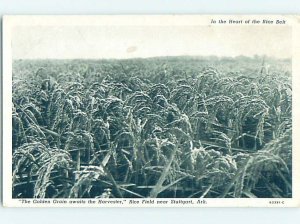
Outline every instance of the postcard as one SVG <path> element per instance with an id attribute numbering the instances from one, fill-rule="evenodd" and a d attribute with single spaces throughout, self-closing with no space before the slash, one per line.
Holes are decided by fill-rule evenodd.
<path id="1" fill-rule="evenodd" d="M 300 64 L 300 17 L 296 15 L 120 15 L 66 16 L 10 15 L 3 17 L 3 205 L 9 207 L 298 207 L 300 203 L 300 131 Z"/>

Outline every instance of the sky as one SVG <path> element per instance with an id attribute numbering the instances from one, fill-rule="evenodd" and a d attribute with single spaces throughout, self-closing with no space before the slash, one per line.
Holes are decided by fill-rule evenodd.
<path id="1" fill-rule="evenodd" d="M 13 29 L 12 38 L 12 47 L 13 59 L 108 59 L 112 58 L 116 59 L 133 58 L 141 57 L 172 56 L 188 55 L 193 56 L 224 56 L 233 57 L 241 55 L 247 56 L 264 55 L 280 58 L 288 58 L 292 56 L 292 32 L 291 28 L 287 26 L 25 26 L 18 26 Z"/>

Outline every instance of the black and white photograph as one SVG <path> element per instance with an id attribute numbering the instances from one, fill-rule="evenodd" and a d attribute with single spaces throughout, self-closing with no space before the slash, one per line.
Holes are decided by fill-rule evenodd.
<path id="1" fill-rule="evenodd" d="M 294 82 L 299 83 L 294 74 L 300 70 L 294 63 L 295 58 L 299 59 L 300 52 L 296 40 L 299 35 L 299 17 L 285 16 L 137 16 L 10 16 L 4 17 L 4 71 L 4 90 L 3 127 L 5 131 L 3 138 L 4 160 L 4 203 L 8 206 L 73 206 L 160 207 L 269 206 L 294 207 L 299 206 L 299 181 L 295 176 L 299 176 L 299 156 L 296 152 L 294 121 L 295 110 L 294 99 L 295 95 Z"/>

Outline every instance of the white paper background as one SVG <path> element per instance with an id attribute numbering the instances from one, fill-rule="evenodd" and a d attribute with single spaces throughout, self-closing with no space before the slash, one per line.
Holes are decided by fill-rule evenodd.
<path id="1" fill-rule="evenodd" d="M 299 223 L 300 217 L 300 209 L 283 209 L 257 208 L 253 209 L 239 208 L 234 209 L 230 208 L 221 208 L 174 209 L 166 208 L 162 209 L 122 208 L 115 209 L 107 208 L 105 209 L 101 208 L 88 209 L 80 208 L 76 209 L 72 208 L 57 209 L 5 208 L 0 207 L 0 223 L 6 224 L 23 223 L 38 224 L 74 223 L 118 223 L 122 224 L 143 223 L 149 224 L 158 223 L 176 224 L 177 223 L 223 223 L 236 223 L 251 224 L 262 223 L 266 224 L 287 223 Z M 129 0 L 21 0 L 0 0 L 0 16 L 7 14 L 177 14 L 267 14 L 300 14 L 300 0 L 287 0 L 283 1 L 275 0 L 249 0 L 247 1 L 237 0 Z"/>

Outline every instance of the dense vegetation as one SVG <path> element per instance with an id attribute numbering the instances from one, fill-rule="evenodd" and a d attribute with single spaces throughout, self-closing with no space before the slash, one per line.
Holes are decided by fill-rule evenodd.
<path id="1" fill-rule="evenodd" d="M 292 138 L 291 123 L 292 105 L 290 60 L 282 60 L 238 57 L 234 58 L 167 57 L 161 58 L 118 60 L 19 60 L 13 63 L 13 131 L 13 198 L 70 198 L 121 197 L 229 197 L 292 197 Z"/>

